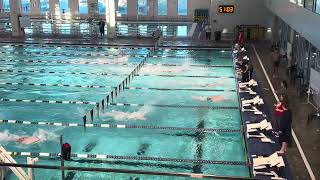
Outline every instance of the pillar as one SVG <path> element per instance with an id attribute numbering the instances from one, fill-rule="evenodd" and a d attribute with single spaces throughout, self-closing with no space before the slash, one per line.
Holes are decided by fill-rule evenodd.
<path id="1" fill-rule="evenodd" d="M 96 21 L 92 21 L 96 19 L 97 20 L 99 19 L 98 8 L 98 0 L 87 0 L 88 6 L 88 12 L 89 22 L 91 19 L 91 23 L 89 24 L 90 34 L 95 34 L 99 33 L 97 31 L 98 27 L 97 29 L 97 23 L 94 22 Z"/>
<path id="2" fill-rule="evenodd" d="M 10 19 L 12 26 L 12 36 L 15 37 L 19 37 L 23 36 L 23 32 L 20 25 L 19 18 L 21 12 L 20 11 L 20 1 L 15 0 L 11 0 L 9 1 L 10 5 Z"/>
<path id="3" fill-rule="evenodd" d="M 139 19 L 138 16 L 138 8 L 137 10 L 138 4 L 137 5 L 138 1 L 136 0 L 127 0 L 127 4 L 128 10 L 127 14 L 128 20 L 135 20 Z"/>
<path id="4" fill-rule="evenodd" d="M 168 14 L 167 12 L 168 16 L 168 19 L 177 19 L 178 15 L 177 8 L 178 4 L 178 0 L 170 0 L 170 1 L 168 0 L 167 3 L 168 9 L 167 7 L 168 11 Z"/>
<path id="5" fill-rule="evenodd" d="M 68 1 L 69 5 L 71 19 L 75 19 L 74 18 L 78 13 L 79 15 L 79 0 L 70 0 Z"/>
<path id="6" fill-rule="evenodd" d="M 59 4 L 59 0 L 49 0 L 49 8 L 50 6 L 49 11 L 52 19 L 60 19 L 60 13 Z"/>
<path id="7" fill-rule="evenodd" d="M 90 18 L 92 18 L 97 17 L 98 13 L 98 0 L 87 0 L 88 6 L 88 13 Z"/>
<path id="8" fill-rule="evenodd" d="M 156 8 L 157 4 L 157 1 L 155 0 L 149 0 L 147 1 L 148 11 L 148 16 L 151 17 L 152 20 L 154 20 L 154 18 L 157 14 Z"/>
<path id="9" fill-rule="evenodd" d="M 39 15 L 40 13 L 40 0 L 30 0 L 31 10 L 31 15 Z"/>
<path id="10" fill-rule="evenodd" d="M 1 0 L 0 1 L 0 13 L 2 13 L 3 5 L 3 1 Z"/>
<path id="11" fill-rule="evenodd" d="M 115 0 L 106 0 L 107 2 L 107 7 L 108 9 L 106 14 L 107 24 L 107 37 L 110 38 L 115 38 L 116 36 L 116 21 L 115 16 L 116 18 L 115 9 Z"/>

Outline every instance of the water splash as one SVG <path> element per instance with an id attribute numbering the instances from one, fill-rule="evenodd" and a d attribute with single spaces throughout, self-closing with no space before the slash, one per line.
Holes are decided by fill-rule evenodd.
<path id="1" fill-rule="evenodd" d="M 145 115 L 151 112 L 154 109 L 150 106 L 145 106 L 134 112 L 125 112 L 112 110 L 111 112 L 108 112 L 104 115 L 111 117 L 115 120 L 146 120 Z"/>

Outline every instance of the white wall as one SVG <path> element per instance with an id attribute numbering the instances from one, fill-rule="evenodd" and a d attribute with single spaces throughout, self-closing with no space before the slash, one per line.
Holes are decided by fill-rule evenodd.
<path id="1" fill-rule="evenodd" d="M 320 15 L 314 13 L 304 8 L 291 3 L 290 4 L 288 0 L 266 0 L 266 6 L 275 14 L 279 17 L 285 22 L 292 28 L 299 33 L 306 39 L 316 47 L 320 50 L 320 35 L 319 31 L 320 27 Z"/>
<path id="2" fill-rule="evenodd" d="M 211 0 L 211 23 L 213 24 L 213 28 L 216 30 L 223 30 L 221 29 L 226 28 L 231 31 L 232 31 L 236 25 L 242 25 L 240 24 L 249 25 L 259 25 L 267 27 L 268 23 L 267 19 L 268 19 L 270 14 L 266 7 L 265 6 L 264 0 Z M 218 9 L 219 5 L 233 5 L 235 6 L 233 14 L 223 14 L 218 12 Z M 216 23 L 212 22 L 216 19 Z"/>

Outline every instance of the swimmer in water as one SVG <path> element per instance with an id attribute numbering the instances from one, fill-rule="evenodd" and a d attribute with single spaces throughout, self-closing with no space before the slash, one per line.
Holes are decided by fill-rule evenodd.
<path id="1" fill-rule="evenodd" d="M 197 97 L 193 96 L 192 98 L 193 100 L 202 101 L 217 102 L 225 101 L 229 99 L 227 99 L 223 96 L 221 95 L 217 95 L 219 96 L 212 96 L 208 97 L 200 96 Z"/>
<path id="2" fill-rule="evenodd" d="M 23 136 L 21 137 L 17 135 L 11 134 L 8 131 L 0 132 L 0 141 L 11 141 L 26 145 L 30 145 L 31 144 L 43 142 L 47 140 L 52 137 L 52 138 L 56 138 L 59 137 L 53 134 L 40 129 L 39 130 L 35 132 L 32 136 Z"/>
<path id="3" fill-rule="evenodd" d="M 212 87 L 223 86 L 226 84 L 220 83 L 213 83 L 209 84 L 206 84 L 201 87 Z"/>
<path id="4" fill-rule="evenodd" d="M 153 108 L 149 106 L 145 106 L 141 108 L 138 111 L 134 112 L 128 112 L 116 111 L 112 110 L 111 112 L 107 112 L 106 115 L 111 117 L 116 120 L 146 120 L 145 116 L 146 114 L 151 112 Z"/>
<path id="5" fill-rule="evenodd" d="M 106 113 L 106 115 L 111 117 L 116 120 L 145 120 L 145 116 L 144 118 L 145 113 L 139 112 L 134 112 L 130 113 L 126 112 L 116 111 L 112 110 L 111 112 Z"/>

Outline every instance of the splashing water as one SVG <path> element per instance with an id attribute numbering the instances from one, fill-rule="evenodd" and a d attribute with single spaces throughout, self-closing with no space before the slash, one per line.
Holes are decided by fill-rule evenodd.
<path id="1" fill-rule="evenodd" d="M 41 142 L 48 141 L 57 141 L 59 137 L 59 135 L 55 134 L 56 133 L 54 132 L 58 130 L 52 131 L 53 132 L 46 131 L 42 129 L 38 129 L 38 130 L 34 132 L 32 136 L 34 137 L 38 137 L 39 138 Z"/>
<path id="2" fill-rule="evenodd" d="M 8 130 L 3 131 L 5 132 L 0 132 L 0 142 L 17 141 L 15 140 L 19 139 L 19 136 L 18 135 L 10 134 Z"/>
<path id="3" fill-rule="evenodd" d="M 152 111 L 152 107 L 148 106 L 145 106 L 141 108 L 137 111 L 135 112 L 125 112 L 112 110 L 111 112 L 107 112 L 106 115 L 111 117 L 115 120 L 146 120 L 145 115 L 151 112 Z"/>

